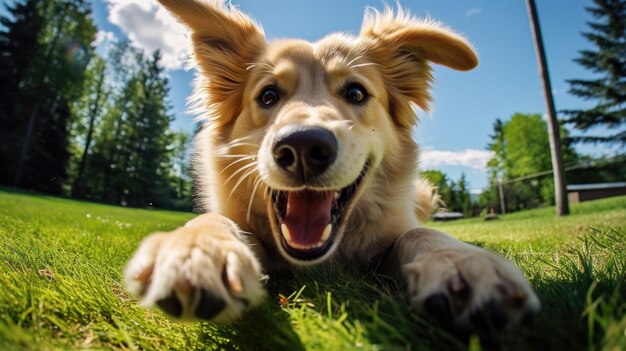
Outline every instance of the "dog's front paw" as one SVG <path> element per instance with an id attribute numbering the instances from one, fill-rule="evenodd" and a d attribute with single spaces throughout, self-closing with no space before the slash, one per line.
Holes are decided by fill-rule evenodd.
<path id="1" fill-rule="evenodd" d="M 125 278 L 128 290 L 141 298 L 143 306 L 150 307 L 156 305 L 169 314 L 175 317 L 188 320 L 203 320 L 228 321 L 238 317 L 245 309 L 260 302 L 265 294 L 260 280 L 261 274 L 259 263 L 249 247 L 234 235 L 235 226 L 224 221 L 213 225 L 186 226 L 169 233 L 156 233 L 146 238 L 126 267 Z"/>
<path id="2" fill-rule="evenodd" d="M 532 317 L 540 308 L 539 300 L 527 281 L 515 265 L 495 254 L 476 247 L 463 245 L 462 247 L 443 249 L 418 255 L 414 260 L 403 267 L 407 278 L 411 304 L 420 311 L 437 319 L 443 326 L 469 330 L 485 331 L 502 329 L 511 326 L 522 324 Z"/>

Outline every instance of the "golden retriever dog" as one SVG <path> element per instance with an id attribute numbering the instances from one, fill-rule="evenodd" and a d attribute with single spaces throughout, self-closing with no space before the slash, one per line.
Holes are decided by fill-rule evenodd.
<path id="1" fill-rule="evenodd" d="M 270 272 L 332 261 L 403 278 L 411 306 L 453 328 L 480 329 L 488 325 L 500 328 L 517 325 L 539 309 L 539 300 L 518 268 L 498 255 L 420 225 L 431 213 L 437 198 L 428 182 L 417 180 L 418 146 L 411 133 L 417 122 L 414 108 L 429 109 L 432 63 L 463 71 L 473 69 L 478 63 L 474 50 L 464 38 L 433 20 L 418 20 L 403 9 L 367 10 L 359 35 L 331 34 L 314 43 L 301 40 L 267 41 L 260 26 L 232 5 L 216 0 L 160 0 L 161 4 L 190 29 L 194 60 L 199 71 L 195 86 L 195 99 L 203 126 L 195 139 L 194 169 L 200 188 L 199 200 L 206 211 L 175 231 L 150 235 L 142 243 L 125 270 L 127 289 L 141 298 L 143 306 L 157 305 L 169 314 L 186 320 L 231 321 L 264 299 L 265 291 L 261 276 Z"/>

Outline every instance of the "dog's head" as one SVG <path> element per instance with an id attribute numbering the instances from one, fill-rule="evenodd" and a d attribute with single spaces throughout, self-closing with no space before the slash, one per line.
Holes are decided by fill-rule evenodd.
<path id="1" fill-rule="evenodd" d="M 223 187 L 221 198 L 233 201 L 240 212 L 268 212 L 274 239 L 282 255 L 291 262 L 299 264 L 319 262 L 332 254 L 340 243 L 351 215 L 366 196 L 371 204 L 384 194 L 393 198 L 384 201 L 398 201 L 399 197 L 410 198 L 410 181 L 416 167 L 417 148 L 411 138 L 411 131 L 416 122 L 413 104 L 427 111 L 430 102 L 431 62 L 460 70 L 468 70 L 477 65 L 477 59 L 470 45 L 461 37 L 432 21 L 419 21 L 401 10 L 367 11 L 359 36 L 332 34 L 314 43 L 298 40 L 286 40 L 267 43 L 261 28 L 235 8 L 220 1 L 198 0 L 161 0 L 159 1 L 191 29 L 195 60 L 201 73 L 195 89 L 203 102 L 212 136 L 221 155 L 216 158 L 220 179 L 215 186 Z"/>

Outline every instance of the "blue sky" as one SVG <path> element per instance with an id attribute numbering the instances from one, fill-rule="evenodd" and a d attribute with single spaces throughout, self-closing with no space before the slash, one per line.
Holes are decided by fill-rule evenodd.
<path id="1" fill-rule="evenodd" d="M 486 185 L 485 161 L 489 156 L 485 151 L 495 118 L 507 119 L 516 112 L 544 114 L 545 109 L 525 4 L 523 0 L 494 1 L 490 0 L 403 0 L 401 4 L 419 17 L 430 17 L 440 21 L 466 36 L 479 52 L 480 66 L 471 72 L 458 72 L 440 67 L 435 67 L 434 108 L 431 114 L 420 113 L 421 124 L 414 133 L 424 152 L 422 168 L 439 168 L 455 180 L 464 171 L 473 190 Z M 93 0 L 95 20 L 100 30 L 100 40 L 127 37 L 139 47 L 149 50 L 161 48 L 165 53 L 171 85 L 171 100 L 176 118 L 173 126 L 179 130 L 192 131 L 192 117 L 185 113 L 185 100 L 189 93 L 194 71 L 181 69 L 185 41 L 180 29 L 160 12 L 151 0 Z M 249 14 L 263 26 L 268 39 L 295 37 L 314 41 L 328 33 L 338 31 L 358 33 L 364 9 L 368 6 L 382 8 L 384 1 L 342 1 L 232 0 L 240 9 Z M 568 94 L 566 79 L 590 77 L 590 73 L 572 61 L 580 50 L 592 47 L 579 33 L 588 29 L 585 22 L 592 19 L 584 8 L 592 3 L 588 0 L 550 0 L 537 1 L 557 109 L 567 109 L 588 106 L 586 103 Z M 583 148 L 583 152 L 604 153 L 601 149 Z"/>

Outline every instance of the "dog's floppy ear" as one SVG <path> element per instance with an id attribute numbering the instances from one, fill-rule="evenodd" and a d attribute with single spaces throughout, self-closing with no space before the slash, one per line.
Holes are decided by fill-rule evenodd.
<path id="1" fill-rule="evenodd" d="M 420 20 L 413 17 L 399 8 L 395 11 L 388 7 L 382 13 L 373 9 L 367 10 L 361 30 L 360 37 L 364 42 L 368 57 L 380 66 L 384 78 L 388 86 L 390 111 L 395 120 L 403 126 L 412 126 L 415 122 L 414 114 L 407 100 L 417 105 L 424 110 L 429 110 L 430 96 L 429 89 L 432 78 L 429 62 L 446 66 L 454 69 L 463 71 L 473 69 L 478 63 L 478 58 L 470 44 L 462 37 L 433 20 Z"/>
<path id="2" fill-rule="evenodd" d="M 158 0 L 162 5 L 178 19 L 191 30 L 194 58 L 202 75 L 197 83 L 198 93 L 205 95 L 203 99 L 208 104 L 212 111 L 214 123 L 218 126 L 225 125 L 241 112 L 244 85 L 249 73 L 247 68 L 254 62 L 267 46 L 263 31 L 252 19 L 232 6 L 220 0 Z"/>

